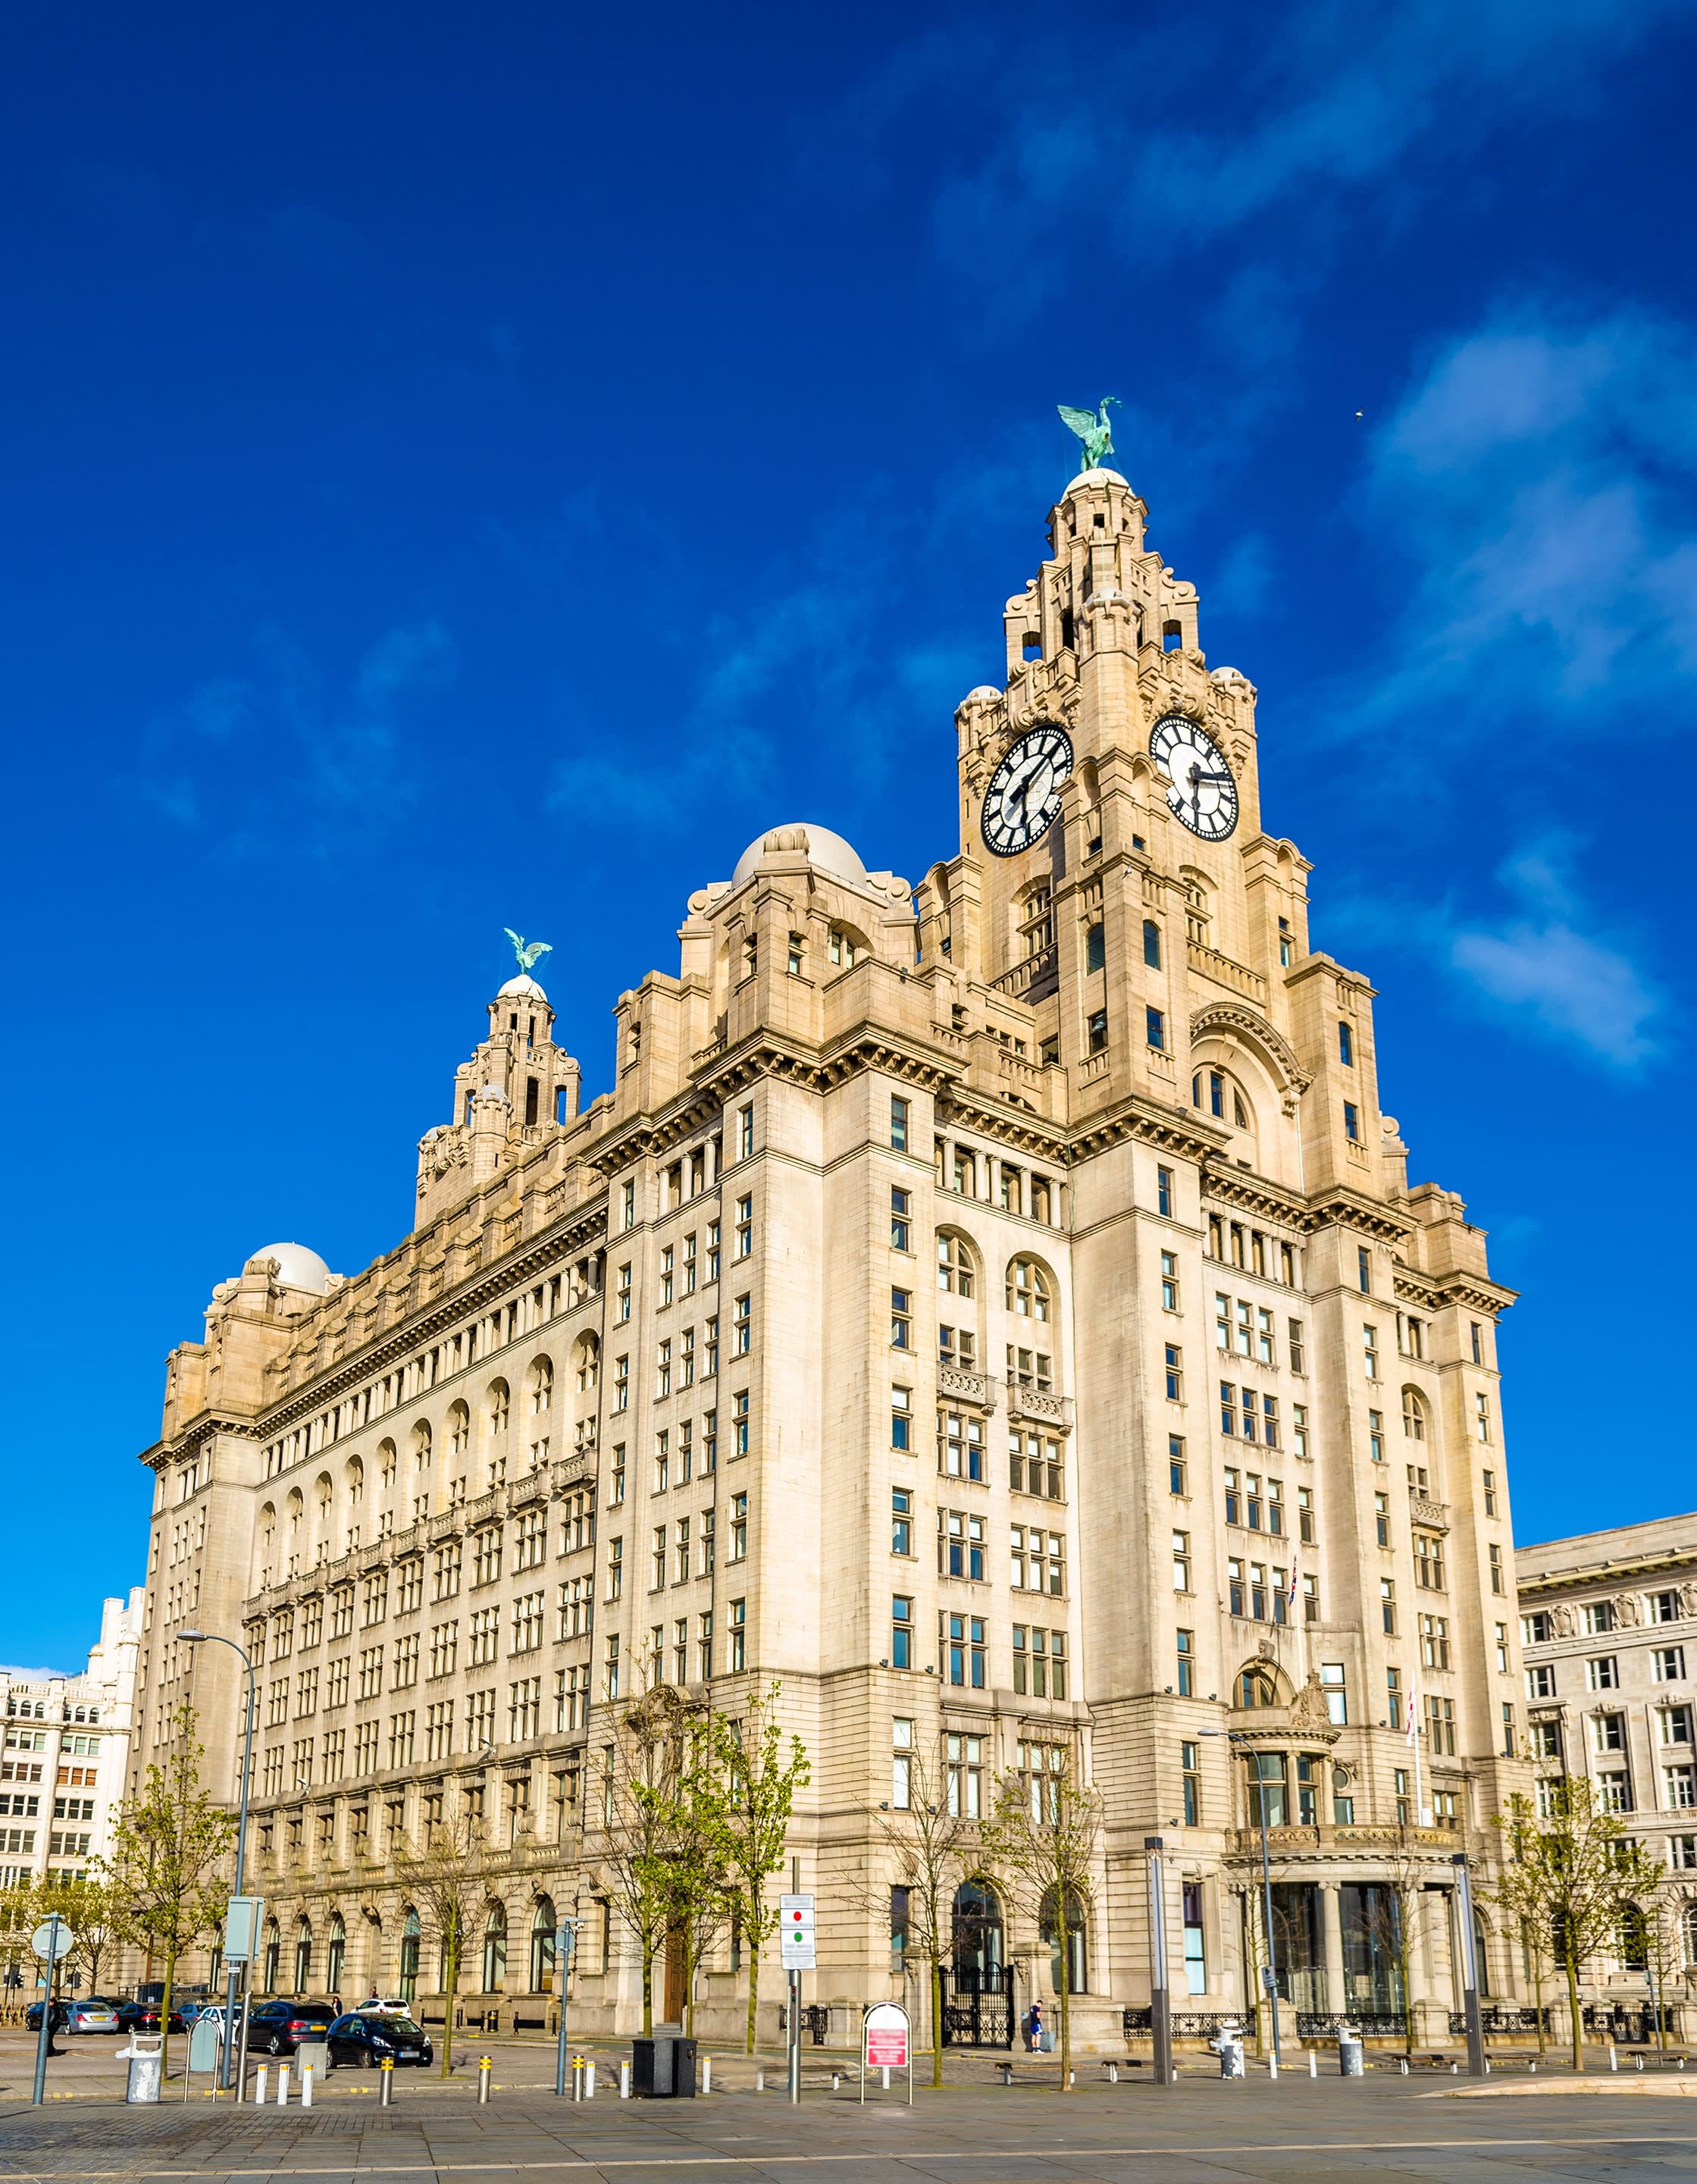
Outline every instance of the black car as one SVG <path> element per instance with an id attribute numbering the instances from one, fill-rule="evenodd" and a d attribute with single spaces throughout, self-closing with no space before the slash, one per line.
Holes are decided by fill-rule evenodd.
<path id="1" fill-rule="evenodd" d="M 160 2006 L 156 2003 L 145 2003 L 131 2000 L 120 2004 L 116 2011 L 120 2030 L 125 2032 L 138 2031 L 147 2033 L 158 2033 L 160 2030 Z M 186 2024 L 176 2008 L 172 2007 L 168 2030 L 172 2034 L 180 2034 L 186 2030 Z"/>
<path id="2" fill-rule="evenodd" d="M 282 1999 L 264 2003 L 251 2011 L 248 2022 L 248 2048 L 275 2056 L 292 2053 L 301 2040 L 320 2041 L 338 2016 L 334 2006 L 327 2002 Z"/>
<path id="3" fill-rule="evenodd" d="M 397 2065 L 428 2066 L 432 2059 L 432 2044 L 420 2025 L 407 2016 L 392 2013 L 365 2014 L 356 2012 L 342 2016 L 331 2025 L 328 2036 L 330 2063 L 374 2069 L 387 2059 Z"/>

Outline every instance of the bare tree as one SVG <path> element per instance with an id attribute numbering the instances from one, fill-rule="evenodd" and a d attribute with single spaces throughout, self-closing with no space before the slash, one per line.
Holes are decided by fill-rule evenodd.
<path id="1" fill-rule="evenodd" d="M 1405 2053 L 1413 2053 L 1412 1968 L 1417 1920 L 1424 1887 L 1432 1864 L 1423 1853 L 1410 1824 L 1402 1824 L 1396 1830 L 1394 1845 L 1385 1856 L 1385 1874 L 1367 1901 L 1363 1920 L 1370 1942 L 1394 1964 L 1403 2021 Z"/>
<path id="2" fill-rule="evenodd" d="M 183 1955 L 221 1919 L 230 1894 L 225 1868 L 235 1834 L 235 1818 L 206 1795 L 200 1786 L 199 1766 L 204 1752 L 194 1736 L 197 1715 L 186 1703 L 172 1717 L 172 1744 L 164 1763 L 148 1766 L 140 1796 L 124 1801 L 115 1815 L 111 1856 L 101 1864 L 100 1878 L 109 1890 L 112 1933 L 163 1958 L 164 1974 L 161 2006 L 162 2072 L 168 2070 L 170 2020 L 177 1966 Z"/>
<path id="3" fill-rule="evenodd" d="M 451 2073 L 457 1992 L 465 1952 L 484 1887 L 481 1872 L 482 1832 L 472 1815 L 463 1807 L 431 1826 L 423 1846 L 397 1860 L 398 1874 L 420 1908 L 420 1926 L 435 1940 L 440 1953 L 442 1986 L 445 1998 L 440 2073 L 444 2079 Z"/>
<path id="4" fill-rule="evenodd" d="M 1619 1815 L 1598 1805 L 1590 1778 L 1580 1774 L 1541 1785 L 1548 1809 L 1542 1814 L 1525 1794 L 1513 1796 L 1497 1822 L 1502 1836 L 1503 1872 L 1494 1888 L 1483 1892 L 1512 1916 L 1535 1923 L 1550 1936 L 1551 1953 L 1565 1976 L 1567 1990 L 1572 2065 L 1583 2069 L 1583 2025 L 1578 1986 L 1583 1965 L 1600 1947 L 1615 1942 L 1639 1899 L 1660 1886 L 1661 1870 L 1637 1846 L 1626 1839 Z"/>
<path id="5" fill-rule="evenodd" d="M 810 1762 L 800 1738 L 791 1734 L 787 1757 L 776 1709 L 782 1686 L 774 1682 L 765 1693 L 751 1695 L 739 1719 L 713 1717 L 707 1780 L 696 1786 L 693 1801 L 711 1804 L 710 1819 L 720 1839 L 723 1903 L 734 1911 L 749 1963 L 745 2048 L 752 2055 L 756 2045 L 759 1983 L 762 1953 L 778 1926 L 778 1908 L 771 1900 L 771 1884 L 783 1865 L 795 1797 L 810 1778 Z"/>
<path id="6" fill-rule="evenodd" d="M 663 1946 L 676 1911 L 680 1879 L 672 1860 L 693 1731 L 688 1704 L 673 1686 L 658 1683 L 619 1716 L 596 1794 L 598 1800 L 596 1849 L 608 1897 L 636 1942 L 641 1963 L 643 2033 L 653 2032 L 653 1977 L 654 1955 Z"/>
<path id="7" fill-rule="evenodd" d="M 943 2024 L 943 1968 L 954 1947 L 954 1906 L 957 1890 L 979 1862 L 977 1828 L 950 1805 L 944 1765 L 917 1747 L 908 1758 L 905 1784 L 906 1802 L 893 1801 L 892 1808 L 869 1810 L 867 1816 L 888 1855 L 868 1872 L 863 1888 L 866 1908 L 881 1919 L 891 1917 L 891 1885 L 906 1891 L 904 1955 L 925 1964 L 929 1985 L 933 2086 L 941 2086 Z"/>
<path id="8" fill-rule="evenodd" d="M 1041 1936 L 1046 1928 L 1060 1959 L 1056 2001 L 1060 2026 L 1061 2087 L 1070 2090 L 1071 1969 L 1074 1938 L 1084 1930 L 1101 1833 L 1104 1803 L 1099 1791 L 1082 1780 L 1078 1754 L 1055 1746 L 1032 1746 L 1030 1771 L 1004 1775 L 999 1785 L 993 1815 L 981 1831 L 985 1849 L 993 1864 L 1011 1879 L 1026 1900 Z"/>

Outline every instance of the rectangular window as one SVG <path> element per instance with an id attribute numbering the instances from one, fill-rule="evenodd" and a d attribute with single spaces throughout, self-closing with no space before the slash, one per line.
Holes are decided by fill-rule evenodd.
<path id="1" fill-rule="evenodd" d="M 1339 1058 L 1342 1064 L 1346 1067 L 1352 1067 L 1354 1061 L 1352 1034 L 1350 1025 L 1340 1020 L 1338 1026 L 1338 1038 Z"/>
<path id="2" fill-rule="evenodd" d="M 732 1355 L 745 1356 L 750 1352 L 752 1328 L 751 1298 L 748 1294 L 736 1298 L 733 1309 Z"/>
<path id="3" fill-rule="evenodd" d="M 910 1810 L 915 1724 L 911 1719 L 896 1718 L 893 1722 L 892 1808 L 896 1810 Z"/>
<path id="4" fill-rule="evenodd" d="M 1146 1008 L 1146 1043 L 1152 1050 L 1165 1050 L 1165 1016 L 1160 1010 L 1150 1006 Z"/>
<path id="5" fill-rule="evenodd" d="M 891 1392 L 891 1446 L 895 1451 L 907 1452 L 911 1447 L 911 1390 L 893 1384 Z"/>
<path id="6" fill-rule="evenodd" d="M 1085 929 L 1085 967 L 1087 973 L 1104 969 L 1105 961 L 1105 936 L 1103 923 L 1097 922 L 1088 925 Z"/>
<path id="7" fill-rule="evenodd" d="M 913 1554 L 912 1538 L 913 1492 L 910 1489 L 897 1488 L 893 1490 L 892 1553 L 910 1557 Z"/>
<path id="8" fill-rule="evenodd" d="M 1177 1345 L 1164 1345 L 1166 1396 L 1169 1401 L 1182 1401 L 1182 1351 Z"/>
<path id="9" fill-rule="evenodd" d="M 1529 1665 L 1524 1672 L 1527 1698 L 1533 1700 L 1548 1700 L 1555 1697 L 1555 1671 L 1552 1663 Z"/>
<path id="10" fill-rule="evenodd" d="M 1304 1404 L 1294 1404 L 1292 1407 L 1292 1430 L 1294 1451 L 1298 1457 L 1306 1458 L 1310 1454 L 1307 1406 Z"/>
<path id="11" fill-rule="evenodd" d="M 908 1150 L 910 1110 L 909 1102 L 905 1098 L 893 1095 L 890 1102 L 890 1121 L 889 1140 L 892 1149 L 900 1151 Z"/>
<path id="12" fill-rule="evenodd" d="M 739 1160 L 750 1157 L 754 1150 L 754 1107 L 750 1105 L 743 1107 L 738 1111 L 737 1125 L 737 1156 Z"/>
<path id="13" fill-rule="evenodd" d="M 1174 1495 L 1183 1496 L 1188 1493 L 1188 1468 L 1183 1436 L 1169 1435 L 1169 1476 L 1170 1490 Z"/>
<path id="14" fill-rule="evenodd" d="M 1493 1594 L 1504 1595 L 1506 1589 L 1502 1547 L 1492 1543 L 1488 1549 L 1490 1585 Z"/>
<path id="15" fill-rule="evenodd" d="M 1482 1391 L 1475 1396 L 1475 1424 L 1476 1437 L 1480 1443 L 1488 1445 L 1493 1438 L 1491 1423 L 1489 1396 Z"/>
<path id="16" fill-rule="evenodd" d="M 746 1599 L 737 1599 L 731 1602 L 729 1611 L 730 1635 L 730 1672 L 733 1674 L 743 1673 L 746 1667 L 745 1638 L 746 1633 Z"/>
<path id="17" fill-rule="evenodd" d="M 896 1595 L 892 1597 L 892 1623 L 889 1665 L 894 1669 L 909 1669 L 913 1667 L 913 1600 L 911 1596 Z"/>
<path id="18" fill-rule="evenodd" d="M 1654 1650 L 1652 1656 L 1652 1679 L 1657 1682 L 1683 1681 L 1685 1675 L 1685 1653 L 1683 1645 Z"/>
<path id="19" fill-rule="evenodd" d="M 1188 1531 L 1175 1530 L 1171 1533 L 1174 1591 L 1188 1594 L 1191 1590 L 1190 1577 L 1190 1537 Z"/>
<path id="20" fill-rule="evenodd" d="M 750 1444 L 750 1400 L 748 1392 L 743 1390 L 732 1396 L 732 1455 L 737 1457 L 744 1457 L 748 1453 Z"/>
<path id="21" fill-rule="evenodd" d="M 1177 1680 L 1176 1690 L 1178 1696 L 1191 1696 L 1194 1695 L 1195 1664 L 1194 1633 L 1187 1630 L 1181 1630 L 1176 1632 Z"/>
<path id="22" fill-rule="evenodd" d="M 938 1468 L 943 1475 L 982 1483 L 986 1477 L 985 1464 L 984 1425 L 981 1419 L 947 1410 L 939 1412 Z"/>
<path id="23" fill-rule="evenodd" d="M 1183 1740 L 1181 1744 L 1181 1760 L 1183 1822 L 1186 1826 L 1194 1827 L 1201 1825 L 1202 1809 L 1199 1743 Z M 1189 1938 L 1192 1930 L 1188 1921 L 1188 1899 L 1193 1889 L 1188 1884 L 1185 1890 L 1187 1922 L 1186 1926 L 1187 1960 L 1189 1955 Z M 1195 1930 L 1200 1936 L 1200 1922 L 1199 1919 Z M 1205 1991 L 1193 1986 L 1192 1992 Z"/>
<path id="24" fill-rule="evenodd" d="M 1363 1323 L 1362 1331 L 1364 1362 L 1366 1376 L 1371 1382 L 1379 1379 L 1379 1356 L 1377 1330 L 1373 1323 Z"/>
<path id="25" fill-rule="evenodd" d="M 1394 1579 L 1380 1578 L 1380 1589 L 1382 1625 L 1384 1634 L 1394 1635 L 1397 1630 L 1397 1616 Z"/>
<path id="26" fill-rule="evenodd" d="M 1338 1727 L 1348 1726 L 1348 1711 L 1345 1665 L 1341 1663 L 1322 1663 L 1320 1673 L 1321 1686 L 1325 1697 L 1328 1720 Z"/>
<path id="27" fill-rule="evenodd" d="M 1090 1015 L 1087 1022 L 1088 1051 L 1091 1056 L 1105 1051 L 1108 1043 L 1108 1019 L 1106 1010 L 1099 1010 Z"/>
<path id="28" fill-rule="evenodd" d="M 1164 1167 L 1158 1167 L 1156 1171 L 1157 1190 L 1157 1211 L 1160 1215 L 1171 1217 L 1173 1209 L 1173 1172 Z"/>
<path id="29" fill-rule="evenodd" d="M 1346 1139 L 1351 1142 L 1360 1142 L 1360 1129 L 1358 1109 L 1355 1103 L 1345 1101 L 1343 1107 L 1344 1126 Z"/>
<path id="30" fill-rule="evenodd" d="M 1586 1664 L 1588 1689 L 1594 1691 L 1614 1690 L 1619 1687 L 1616 1658 L 1611 1656 L 1589 1658 Z"/>
<path id="31" fill-rule="evenodd" d="M 986 1621 L 980 1618 L 943 1612 L 938 1613 L 939 1645 L 946 1681 L 952 1685 L 976 1689 L 987 1688 Z"/>
<path id="32" fill-rule="evenodd" d="M 896 1349 L 910 1351 L 912 1347 L 912 1292 L 902 1288 L 893 1288 L 891 1293 L 891 1346 Z"/>
<path id="33" fill-rule="evenodd" d="M 733 1234 L 733 1256 L 738 1260 L 746 1259 L 752 1255 L 752 1195 L 742 1195 L 735 1201 L 735 1220 Z"/>
<path id="34" fill-rule="evenodd" d="M 1161 1297 L 1162 1309 L 1177 1312 L 1180 1307 L 1177 1253 L 1164 1251 L 1160 1253 Z"/>
<path id="35" fill-rule="evenodd" d="M 1380 1411 L 1370 1409 L 1368 1414 L 1370 1458 L 1376 1463 L 1386 1462 L 1385 1440 L 1383 1414 Z"/>

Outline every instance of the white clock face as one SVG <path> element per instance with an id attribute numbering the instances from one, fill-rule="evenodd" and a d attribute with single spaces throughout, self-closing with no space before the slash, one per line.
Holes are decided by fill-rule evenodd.
<path id="1" fill-rule="evenodd" d="M 1060 811 L 1060 788 L 1073 770 L 1073 749 L 1065 731 L 1054 724 L 1042 724 L 1028 732 L 1007 750 L 992 777 L 982 806 L 981 831 L 987 847 L 997 856 L 1016 855 L 1042 838 Z"/>
<path id="2" fill-rule="evenodd" d="M 1191 717 L 1175 712 L 1158 720 L 1150 735 L 1149 749 L 1168 781 L 1167 800 L 1171 810 L 1188 831 L 1208 841 L 1224 840 L 1234 831 L 1239 813 L 1237 787 L 1226 758 L 1210 733 Z"/>

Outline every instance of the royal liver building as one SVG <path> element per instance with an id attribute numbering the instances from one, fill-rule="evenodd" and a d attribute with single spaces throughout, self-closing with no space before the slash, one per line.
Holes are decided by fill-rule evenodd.
<path id="1" fill-rule="evenodd" d="M 253 1846 L 269 1929 L 259 1986 L 286 1993 L 403 1990 L 428 2013 L 440 1966 L 404 1867 L 455 1814 L 470 1824 L 481 1896 L 462 1988 L 507 2023 L 544 2016 L 558 1915 L 580 1919 L 573 2021 L 626 2030 L 640 2006 L 635 1946 L 609 1900 L 598 1772 L 622 1709 L 659 1682 L 732 1714 L 771 1683 L 814 1760 L 788 1847 L 821 1907 L 810 2003 L 926 1997 L 888 1843 L 921 1780 L 969 1825 L 946 1991 L 954 2037 L 1002 2040 L 1007 2013 L 1071 1982 L 1077 2037 L 1115 2051 L 1149 1999 L 1144 1837 L 1166 1841 L 1171 1991 L 1181 2012 L 1242 2011 L 1262 1970 L 1261 1818 L 1284 2021 L 1399 2009 L 1399 1903 L 1413 1931 L 1408 1981 L 1422 2040 L 1444 2036 L 1456 1992 L 1453 1852 L 1489 1875 L 1493 1814 L 1522 1776 L 1520 1669 L 1495 1341 L 1504 1291 L 1458 1196 L 1418 1181 L 1378 1085 L 1371 983 L 1314 944 L 1299 850 L 1262 822 L 1253 684 L 1205 657 L 1196 591 L 1165 568 L 1127 481 L 1100 466 L 1076 477 L 1051 513 L 1047 559 L 1005 608 L 1006 687 L 972 689 L 955 715 L 960 845 L 910 883 L 817 824 L 776 824 L 686 900 L 678 962 L 619 998 L 615 1085 L 587 1107 L 536 978 L 509 979 L 420 1156 L 415 1229 L 359 1274 L 337 1275 L 298 1244 L 270 1245 L 213 1291 L 203 1337 L 172 1354 L 158 1445 L 139 1762 L 153 1756 L 192 1691 L 220 1794 L 237 1790 L 241 1669 L 229 1651 L 176 1641 L 184 1626 L 234 1636 L 257 1663 Z M 971 1855 L 971 1825 L 1011 1779 L 1065 1774 L 1100 1791 L 1104 1815 L 1076 1925 Z M 749 1967 L 727 1932 L 694 1980 L 702 2031 L 737 2027 Z M 1482 1908 L 1485 1992 L 1508 1992 L 1519 1964 Z M 656 1978 L 667 2015 L 683 2006 L 676 1950 Z"/>

